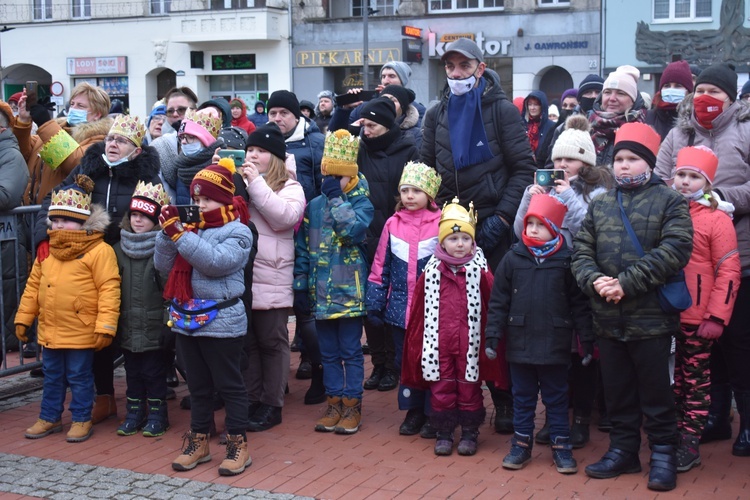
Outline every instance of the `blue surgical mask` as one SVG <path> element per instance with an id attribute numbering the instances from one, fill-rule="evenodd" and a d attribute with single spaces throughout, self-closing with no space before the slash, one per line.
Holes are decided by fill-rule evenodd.
<path id="1" fill-rule="evenodd" d="M 83 110 L 75 109 L 71 108 L 68 113 L 67 120 L 68 124 L 74 126 L 83 123 L 87 122 L 87 110 Z"/>
<path id="2" fill-rule="evenodd" d="M 674 88 L 665 88 L 661 90 L 661 97 L 664 102 L 675 104 L 680 103 L 684 98 L 686 94 L 686 89 Z"/>
<path id="3" fill-rule="evenodd" d="M 132 154 L 132 153 L 128 155 L 113 162 L 109 161 L 106 155 L 106 153 L 103 153 L 102 156 L 103 161 L 111 168 L 120 165 L 129 161 Z"/>
<path id="4" fill-rule="evenodd" d="M 184 154 L 189 157 L 194 156 L 203 150 L 203 145 L 199 142 L 195 142 L 188 144 L 182 144 L 181 149 Z"/>

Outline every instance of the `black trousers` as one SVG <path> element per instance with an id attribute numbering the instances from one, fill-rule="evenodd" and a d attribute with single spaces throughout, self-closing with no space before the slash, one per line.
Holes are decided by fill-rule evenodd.
<path id="1" fill-rule="evenodd" d="M 166 399 L 167 388 L 166 379 L 166 366 L 164 362 L 164 355 L 162 349 L 144 352 L 132 352 L 123 348 L 122 350 L 125 361 L 126 380 L 127 384 L 126 396 L 131 399 L 157 399 L 162 400 Z"/>
<path id="2" fill-rule="evenodd" d="M 736 393 L 750 393 L 750 277 L 743 277 L 741 282 L 730 322 L 717 342 L 713 344 L 710 358 L 711 384 L 722 384 L 731 383 L 732 390 Z"/>
<path id="3" fill-rule="evenodd" d="M 114 362 L 116 350 L 119 348 L 116 345 L 117 339 L 115 339 L 111 345 L 101 350 L 94 353 L 93 369 L 95 386 L 97 395 L 114 395 Z"/>
<path id="4" fill-rule="evenodd" d="M 613 427 L 610 433 L 610 447 L 634 453 L 639 452 L 641 441 L 641 423 L 651 443 L 678 445 L 678 434 L 673 392 L 670 385 L 669 367 L 668 360 L 671 342 L 671 338 L 667 336 L 650 339 L 636 340 L 627 342 L 598 338 L 603 385 L 607 411 Z"/>

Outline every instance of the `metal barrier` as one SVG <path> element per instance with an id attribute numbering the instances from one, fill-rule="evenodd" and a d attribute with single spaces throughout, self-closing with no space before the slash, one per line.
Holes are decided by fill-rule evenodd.
<path id="1" fill-rule="evenodd" d="M 40 205 L 18 207 L 8 212 L 0 213 L 0 342 L 2 349 L 2 365 L 0 365 L 0 378 L 41 367 L 40 350 L 37 349 L 36 359 L 27 361 L 23 357 L 23 346 L 19 342 L 17 352 L 14 347 L 15 343 L 8 340 L 15 339 L 14 316 L 36 253 L 35 245 L 32 244 L 37 214 L 41 209 Z M 36 321 L 28 331 L 36 331 Z"/>

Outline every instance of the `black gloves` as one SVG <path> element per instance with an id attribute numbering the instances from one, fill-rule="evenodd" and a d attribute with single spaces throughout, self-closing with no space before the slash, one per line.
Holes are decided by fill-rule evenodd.
<path id="1" fill-rule="evenodd" d="M 581 342 L 581 347 L 583 355 L 582 362 L 581 361 L 582 366 L 588 366 L 593 359 L 594 349 L 594 343 L 591 341 Z"/>
<path id="2" fill-rule="evenodd" d="M 176 332 L 172 331 L 170 327 L 164 325 L 160 333 L 159 340 L 159 345 L 160 349 L 167 351 L 174 351 L 176 346 Z"/>
<path id="3" fill-rule="evenodd" d="M 496 359 L 497 355 L 497 351 L 501 338 L 498 336 L 494 336 L 494 334 L 486 336 L 485 343 L 485 355 L 491 360 Z"/>
<path id="4" fill-rule="evenodd" d="M 365 320 L 366 324 L 374 329 L 378 329 L 383 328 L 385 324 L 384 319 L 384 315 L 382 311 L 378 310 L 368 310 L 367 315 Z"/>
<path id="5" fill-rule="evenodd" d="M 45 103 L 47 104 L 38 103 L 33 105 L 29 110 L 32 120 L 39 128 L 46 123 L 51 120 L 50 112 L 55 109 L 55 104 L 50 102 Z"/>
<path id="6" fill-rule="evenodd" d="M 488 253 L 498 246 L 509 230 L 509 226 L 502 221 L 497 215 L 493 215 L 484 219 L 484 221 L 481 225 L 476 238 L 477 245 L 482 248 L 485 253 Z"/>
<path id="7" fill-rule="evenodd" d="M 324 177 L 321 187 L 321 191 L 329 200 L 336 197 L 343 197 L 343 192 L 340 185 L 340 181 L 338 177 L 330 176 Z"/>
<path id="8" fill-rule="evenodd" d="M 311 308 L 309 299 L 309 295 L 307 290 L 294 290 L 293 308 L 296 314 L 305 315 L 309 315 L 311 312 Z"/>

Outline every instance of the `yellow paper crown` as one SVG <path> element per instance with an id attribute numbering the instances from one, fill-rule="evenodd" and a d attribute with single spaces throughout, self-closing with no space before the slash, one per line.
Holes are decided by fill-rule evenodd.
<path id="1" fill-rule="evenodd" d="M 356 176 L 358 172 L 357 159 L 360 141 L 359 137 L 352 136 L 346 129 L 341 129 L 334 132 L 327 132 L 326 136 L 323 156 L 321 164 L 321 170 L 324 175 L 349 176 L 352 177 Z"/>
<path id="2" fill-rule="evenodd" d="M 94 183 L 88 176 L 80 174 L 76 176 L 74 184 L 52 192 L 51 203 L 48 212 L 48 218 L 63 217 L 83 221 L 87 220 L 91 212 L 91 192 L 93 191 Z"/>
<path id="3" fill-rule="evenodd" d="M 116 117 L 112 126 L 109 132 L 111 134 L 118 134 L 128 139 L 136 145 L 136 147 L 140 147 L 146 132 L 144 124 L 140 122 L 139 118 L 136 116 L 121 115 Z"/>
<path id="4" fill-rule="evenodd" d="M 193 122 L 202 127 L 212 135 L 215 140 L 217 138 L 222 127 L 222 119 L 210 115 L 197 110 L 188 109 L 185 115 L 185 119 Z"/>
<path id="5" fill-rule="evenodd" d="M 410 161 L 404 167 L 399 184 L 399 188 L 404 185 L 408 185 L 413 186 L 425 192 L 430 198 L 434 200 L 440 187 L 441 179 L 435 170 L 423 163 Z"/>
<path id="6" fill-rule="evenodd" d="M 439 241 L 441 242 L 449 235 L 453 233 L 462 232 L 469 234 L 474 240 L 477 221 L 476 212 L 474 209 L 473 202 L 470 202 L 468 210 L 459 204 L 459 199 L 455 196 L 450 204 L 446 202 L 443 207 L 439 224 Z"/>
<path id="7" fill-rule="evenodd" d="M 161 207 L 170 203 L 170 200 L 168 195 L 161 184 L 146 183 L 143 181 L 139 181 L 132 196 L 134 198 L 144 198 L 152 201 L 156 203 Z"/>

